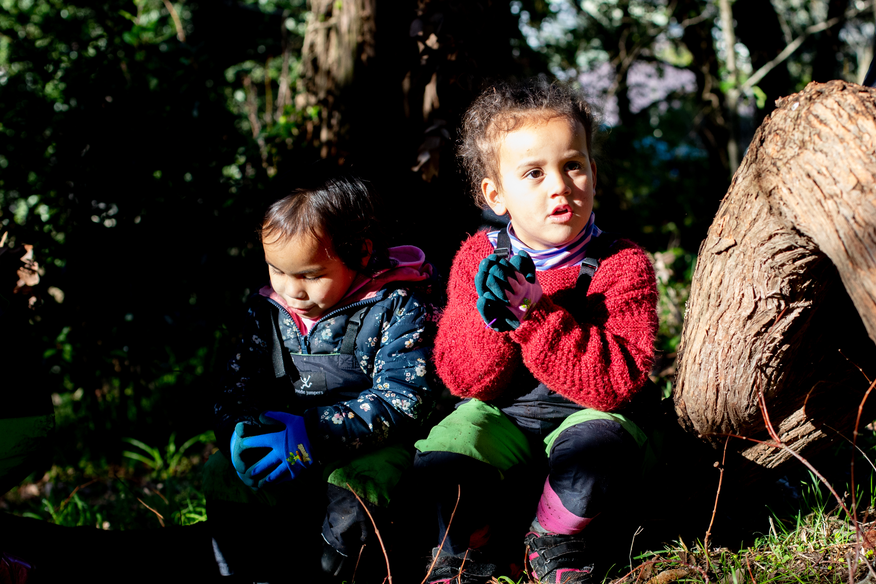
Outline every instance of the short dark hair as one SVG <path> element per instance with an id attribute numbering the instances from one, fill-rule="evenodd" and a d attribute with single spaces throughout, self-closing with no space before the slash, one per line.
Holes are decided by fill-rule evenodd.
<path id="1" fill-rule="evenodd" d="M 376 266 L 386 250 L 377 216 L 377 195 L 369 182 L 351 174 L 336 172 L 330 175 L 318 174 L 290 194 L 274 203 L 268 208 L 259 230 L 259 236 L 263 245 L 286 241 L 303 234 L 309 234 L 315 237 L 321 236 L 347 268 L 359 272 L 368 271 L 362 267 L 362 259 L 368 254 L 365 250 L 366 242 L 371 241 L 372 259 L 368 266 Z"/>
<path id="2" fill-rule="evenodd" d="M 518 82 L 498 82 L 491 85 L 476 98 L 464 115 L 457 153 L 468 177 L 475 201 L 481 208 L 486 206 L 481 190 L 481 181 L 488 177 L 500 181 L 498 157 L 499 137 L 515 130 L 533 118 L 565 117 L 572 122 L 580 122 L 584 129 L 588 155 L 592 156 L 593 135 L 597 122 L 591 107 L 578 90 L 567 84 L 549 81 L 545 78 L 540 77 Z"/>

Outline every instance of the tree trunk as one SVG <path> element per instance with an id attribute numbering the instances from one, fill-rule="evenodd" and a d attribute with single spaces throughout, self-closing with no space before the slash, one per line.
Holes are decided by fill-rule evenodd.
<path id="1" fill-rule="evenodd" d="M 515 46 L 523 45 L 517 19 L 506 2 L 483 0 L 409 0 L 404 2 L 307 0 L 313 15 L 307 25 L 302 51 L 302 72 L 296 106 L 315 115 L 308 128 L 310 142 L 324 159 L 347 163 L 352 170 L 370 180 L 382 195 L 387 230 L 392 244 L 418 244 L 441 272 L 449 265 L 458 244 L 479 219 L 459 172 L 455 157 L 456 129 L 464 111 L 480 91 L 484 80 L 533 73 L 515 57 Z M 410 221 L 411 211 L 428 209 L 430 222 Z M 300 164 L 301 157 L 290 157 L 290 164 Z"/>
<path id="2" fill-rule="evenodd" d="M 299 107 L 315 107 L 318 117 L 311 129 L 313 139 L 321 144 L 321 157 L 343 157 L 342 106 L 348 99 L 355 78 L 367 76 L 368 67 L 375 57 L 375 0 L 353 0 L 342 2 L 331 0 L 310 0 L 311 18 L 307 25 L 302 52 L 303 83 L 304 89 Z"/>
<path id="3" fill-rule="evenodd" d="M 699 252 L 679 352 L 679 366 L 673 397 L 681 425 L 716 446 L 724 444 L 727 434 L 769 441 L 758 397 L 763 393 L 769 419 L 784 443 L 796 451 L 816 452 L 840 433 L 850 437 L 860 403 L 876 374 L 876 116 L 876 90 L 834 80 L 828 84 L 811 83 L 804 91 L 778 101 L 776 109 L 758 130 Z M 775 468 L 792 455 L 766 443 L 738 440 L 734 442 L 743 456 L 761 467 Z M 872 398 L 865 408 L 862 425 L 873 419 Z"/>
<path id="4" fill-rule="evenodd" d="M 701 96 L 700 109 L 694 124 L 697 134 L 707 152 L 710 172 L 706 196 L 717 199 L 724 190 L 732 171 L 728 157 L 729 129 L 724 114 L 725 94 L 721 87 L 720 64 L 712 36 L 716 24 L 711 17 L 684 27 L 681 39 L 691 55 L 692 61 L 688 69 L 694 73 L 697 86 L 697 94 Z M 678 0 L 672 13 L 673 17 L 680 22 L 690 18 L 696 18 L 707 13 L 707 3 L 703 0 Z"/>

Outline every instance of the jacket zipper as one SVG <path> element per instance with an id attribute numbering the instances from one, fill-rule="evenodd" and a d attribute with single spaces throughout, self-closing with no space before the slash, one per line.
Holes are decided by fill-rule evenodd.
<path id="1" fill-rule="evenodd" d="M 315 322 L 306 335 L 302 335 L 290 313 L 286 309 L 273 299 L 267 298 L 268 301 L 276 307 L 283 313 L 287 314 L 295 327 L 300 339 L 303 337 L 307 342 L 307 349 L 309 354 L 311 336 L 317 327 L 323 320 L 352 308 L 359 308 L 371 304 L 375 304 L 383 298 L 375 296 L 375 297 L 353 303 L 331 311 L 322 316 Z"/>

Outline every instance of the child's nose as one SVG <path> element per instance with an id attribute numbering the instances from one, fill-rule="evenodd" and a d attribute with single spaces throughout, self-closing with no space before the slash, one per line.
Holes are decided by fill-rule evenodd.
<path id="1" fill-rule="evenodd" d="M 292 279 L 287 285 L 286 290 L 287 294 L 292 298 L 299 300 L 306 299 L 307 296 L 305 287 L 304 287 L 302 282 L 297 281 L 297 279 Z"/>
<path id="2" fill-rule="evenodd" d="M 564 172 L 556 172 L 551 175 L 553 179 L 551 186 L 551 192 L 552 196 L 557 196 L 566 194 L 571 191 L 571 180 Z"/>

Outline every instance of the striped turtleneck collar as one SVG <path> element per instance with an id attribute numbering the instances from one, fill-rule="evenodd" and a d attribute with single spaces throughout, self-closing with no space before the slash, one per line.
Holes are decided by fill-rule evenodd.
<path id="1" fill-rule="evenodd" d="M 586 252 L 588 245 L 592 238 L 601 236 L 602 232 L 595 224 L 595 213 L 592 212 L 588 223 L 576 238 L 564 246 L 543 250 L 535 250 L 528 247 L 515 236 L 512 223 L 507 227 L 511 243 L 511 256 L 523 250 L 527 251 L 535 264 L 536 270 L 541 271 L 580 265 L 587 256 Z M 487 234 L 489 242 L 495 248 L 497 244 L 499 231 L 494 231 Z"/>

